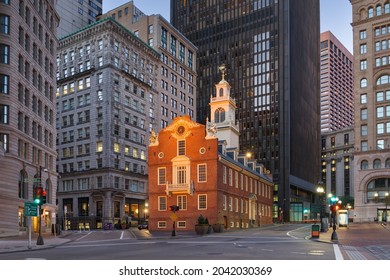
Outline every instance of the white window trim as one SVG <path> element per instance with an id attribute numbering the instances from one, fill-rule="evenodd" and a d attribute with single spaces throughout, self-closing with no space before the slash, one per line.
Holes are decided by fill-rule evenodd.
<path id="1" fill-rule="evenodd" d="M 207 181 L 207 164 L 203 163 L 204 164 L 198 164 L 197 167 L 198 174 L 197 178 L 198 177 L 197 179 L 198 183 L 206 183 Z M 205 168 L 205 180 L 203 181 L 200 180 L 200 166 L 204 166 Z"/>
<path id="2" fill-rule="evenodd" d="M 207 210 L 207 194 L 199 194 L 198 197 L 198 210 Z M 203 197 L 204 195 L 206 199 L 205 202 L 206 205 L 205 208 L 200 208 L 200 199 L 201 195 Z"/>
<path id="3" fill-rule="evenodd" d="M 167 226 L 167 222 L 165 221 L 159 221 L 157 222 L 158 228 L 166 228 Z"/>
<path id="4" fill-rule="evenodd" d="M 158 196 L 158 211 L 167 211 L 168 206 L 167 205 L 167 197 L 165 196 Z M 162 198 L 166 199 L 165 200 L 165 210 L 163 210 L 161 209 L 160 200 Z"/>
<path id="5" fill-rule="evenodd" d="M 167 173 L 166 171 L 166 167 L 161 167 L 157 169 L 157 178 L 158 176 L 157 180 L 157 184 L 160 185 L 165 185 L 166 183 L 166 177 Z M 165 182 L 161 183 L 160 180 L 160 170 L 165 170 Z"/>

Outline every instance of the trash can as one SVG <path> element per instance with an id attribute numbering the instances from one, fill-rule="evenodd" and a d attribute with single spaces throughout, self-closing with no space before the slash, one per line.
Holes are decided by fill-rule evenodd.
<path id="1" fill-rule="evenodd" d="M 320 232 L 320 226 L 315 224 L 316 225 L 312 225 L 312 238 L 319 238 Z"/>

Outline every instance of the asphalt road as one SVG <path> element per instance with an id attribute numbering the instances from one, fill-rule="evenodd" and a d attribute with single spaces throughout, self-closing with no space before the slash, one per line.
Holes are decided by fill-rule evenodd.
<path id="1" fill-rule="evenodd" d="M 120 231 L 105 231 L 75 232 L 66 237 L 72 241 L 63 245 L 48 249 L 0 254 L 0 259 L 7 260 L 41 259 L 56 260 L 203 260 L 207 259 L 232 260 L 335 260 L 334 244 L 322 242 L 314 242 L 306 238 L 310 233 L 310 227 L 299 225 L 281 225 L 268 228 L 226 232 L 222 234 L 214 234 L 202 236 L 188 235 L 182 235 L 179 231 L 176 237 L 161 236 L 152 238 L 148 232 L 135 229 Z"/>

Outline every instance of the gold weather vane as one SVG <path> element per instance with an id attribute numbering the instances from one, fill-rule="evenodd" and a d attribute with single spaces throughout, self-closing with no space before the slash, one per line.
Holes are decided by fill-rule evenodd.
<path id="1" fill-rule="evenodd" d="M 222 74 L 222 79 L 223 81 L 226 73 L 226 68 L 225 64 L 220 65 L 218 68 L 221 72 Z"/>

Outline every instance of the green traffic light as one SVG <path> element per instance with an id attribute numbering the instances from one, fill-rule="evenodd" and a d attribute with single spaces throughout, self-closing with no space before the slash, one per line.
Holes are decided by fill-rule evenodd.
<path id="1" fill-rule="evenodd" d="M 34 203 L 38 205 L 40 205 L 41 201 L 40 199 L 36 198 L 35 200 L 34 198 Z"/>

